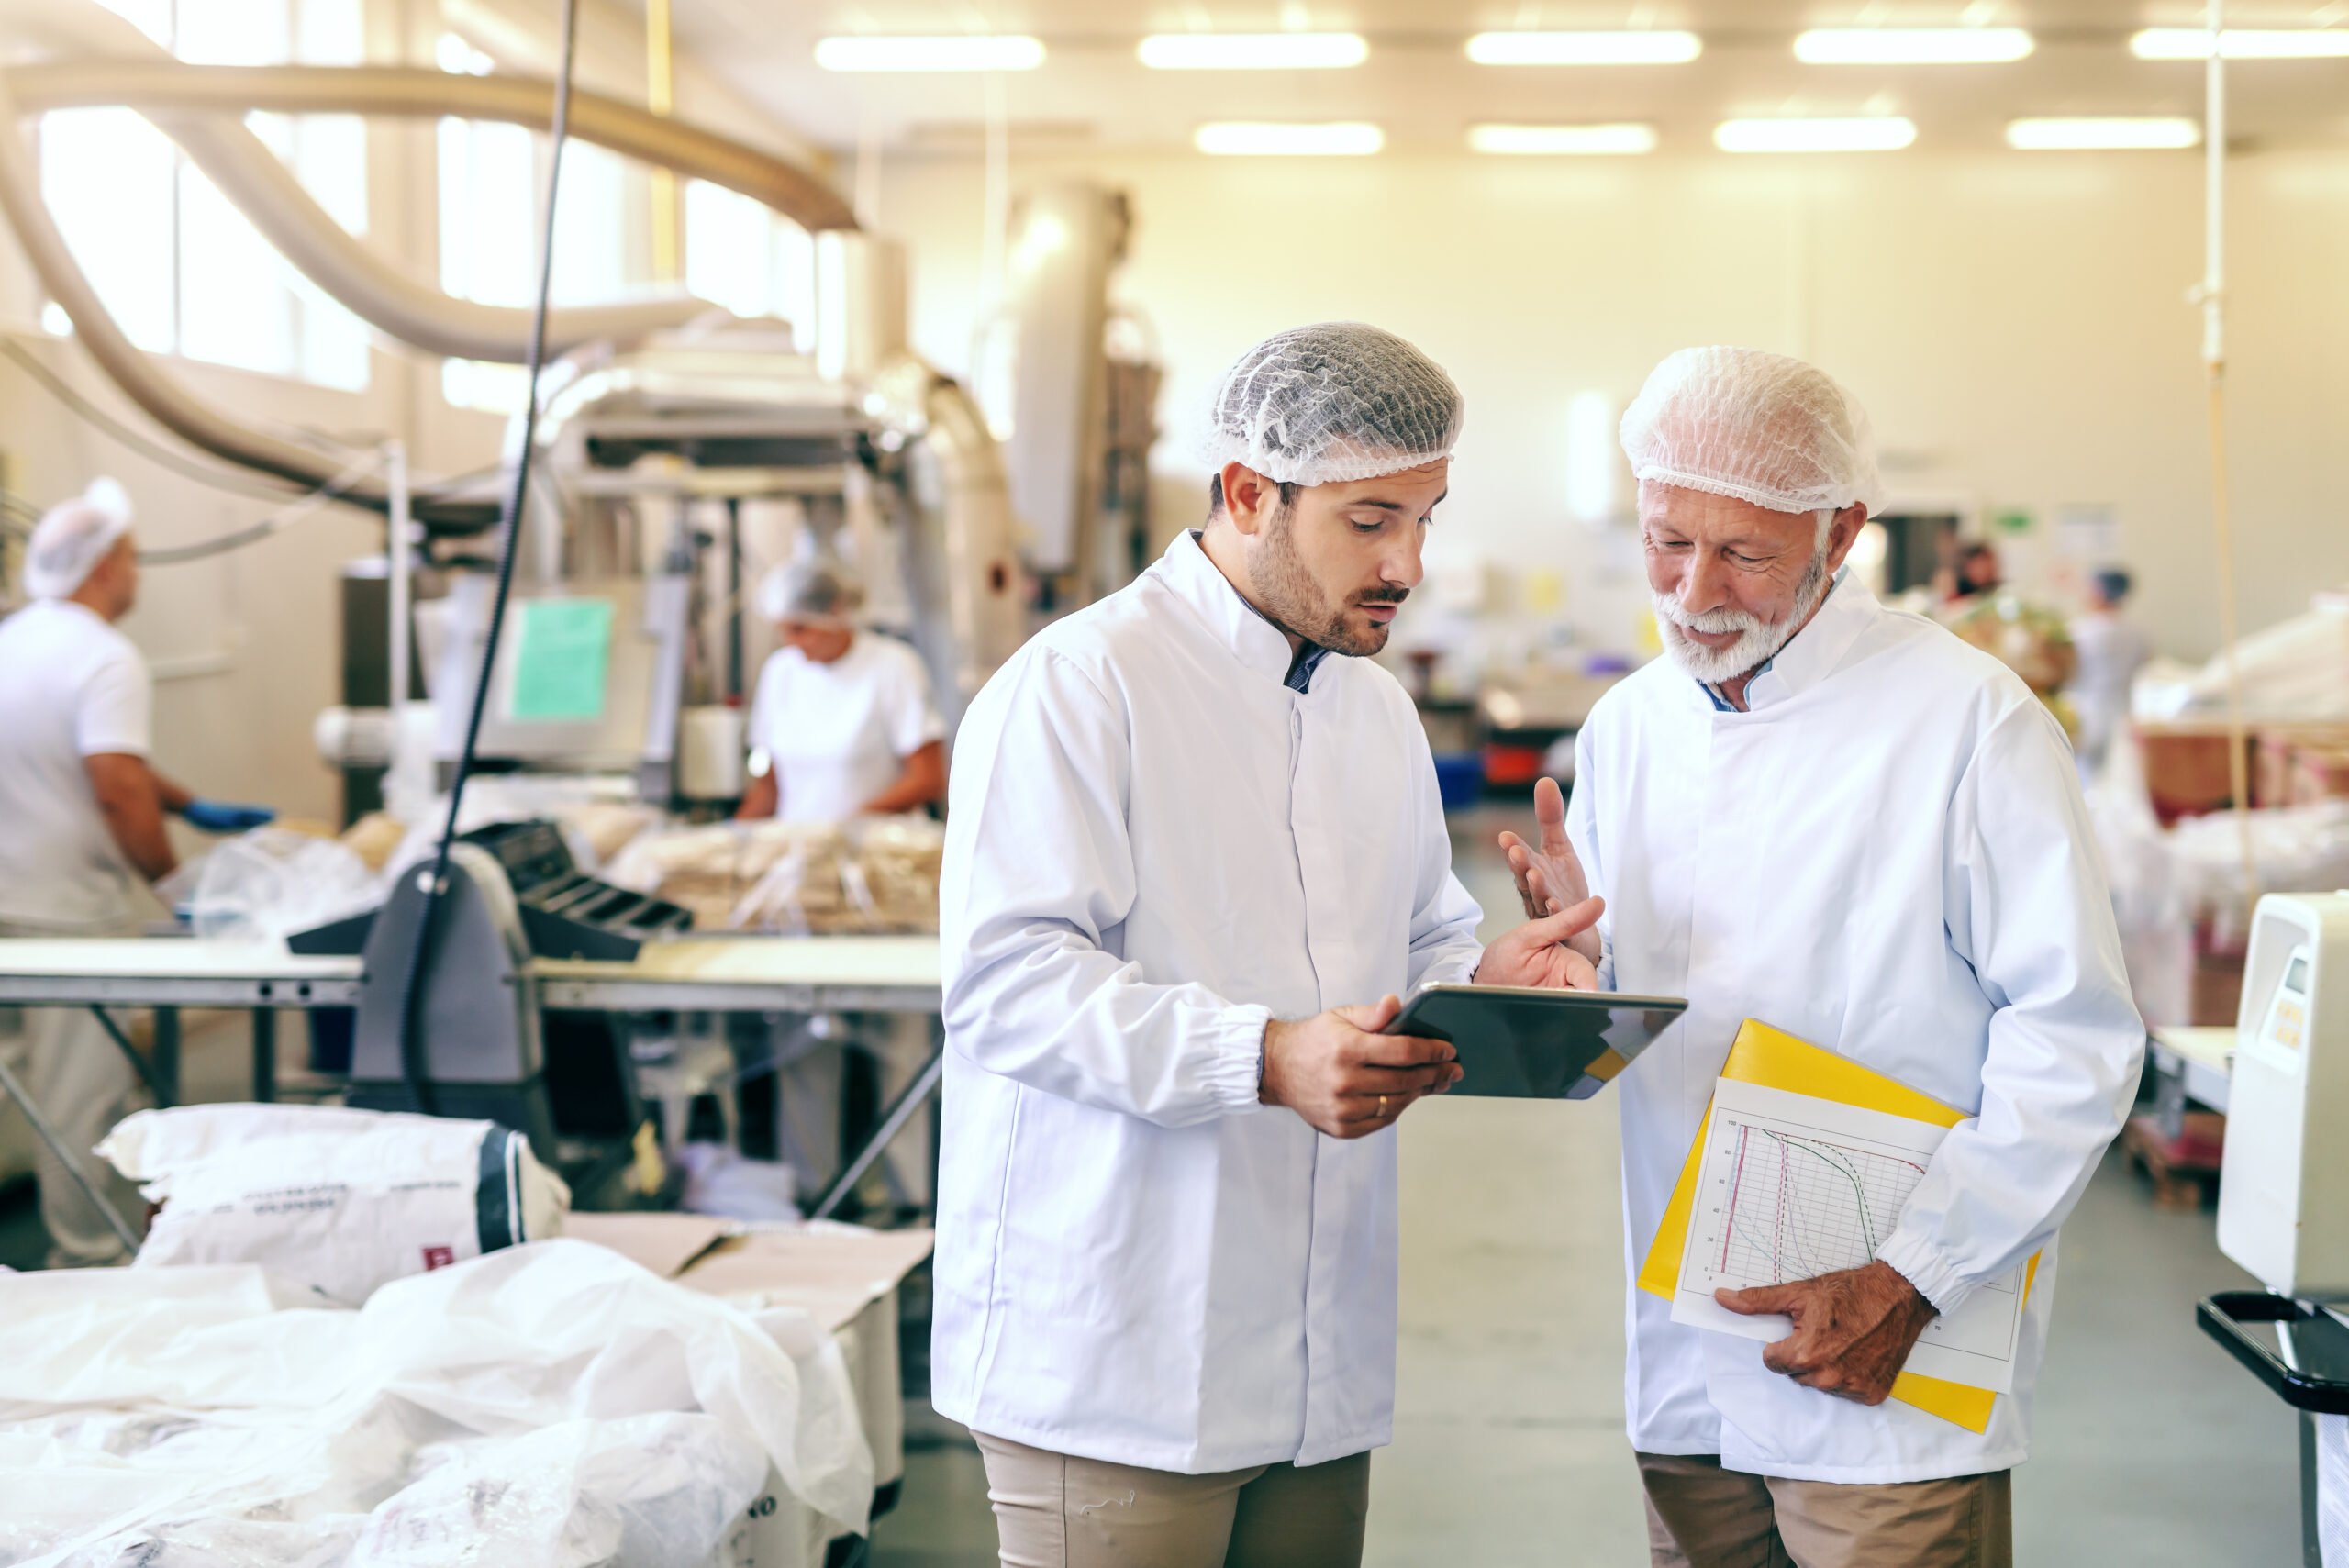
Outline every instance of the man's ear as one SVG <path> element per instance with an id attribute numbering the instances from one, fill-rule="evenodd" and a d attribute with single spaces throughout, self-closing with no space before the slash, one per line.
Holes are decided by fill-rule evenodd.
<path id="1" fill-rule="evenodd" d="M 1831 528 L 1828 543 L 1828 565 L 1830 573 L 1840 570 L 1856 540 L 1868 515 L 1865 503 L 1856 503 L 1838 512 Z"/>
<path id="2" fill-rule="evenodd" d="M 1220 475 L 1226 512 L 1241 535 L 1252 537 L 1257 534 L 1276 510 L 1279 501 L 1279 491 L 1275 482 L 1238 462 L 1225 463 Z"/>

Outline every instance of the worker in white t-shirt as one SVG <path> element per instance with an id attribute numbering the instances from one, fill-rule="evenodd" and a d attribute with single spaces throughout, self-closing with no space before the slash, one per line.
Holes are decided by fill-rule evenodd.
<path id="1" fill-rule="evenodd" d="M 239 831 L 271 820 L 271 810 L 198 800 L 149 763 L 152 680 L 138 649 L 114 626 L 135 602 L 139 576 L 128 498 L 112 480 L 99 479 L 85 495 L 51 509 L 36 527 L 25 561 L 24 585 L 31 603 L 0 622 L 0 938 L 136 935 L 144 885 L 173 871 L 176 861 L 164 827 L 167 811 L 209 831 Z M 81 1008 L 45 1008 L 0 1013 L 0 1051 L 94 1181 L 105 1168 L 87 1153 L 128 1107 L 136 1074 L 96 1019 Z M 112 1229 L 44 1150 L 38 1153 L 42 1215 L 50 1237 L 53 1265 L 113 1262 L 122 1250 Z M 103 1184 L 128 1218 L 139 1213 L 131 1190 L 108 1174 Z"/>
<path id="2" fill-rule="evenodd" d="M 863 597 L 862 584 L 843 564 L 820 558 L 776 567 L 760 584 L 757 608 L 777 626 L 784 644 L 763 667 L 749 717 L 751 780 L 738 815 L 797 822 L 841 822 L 863 816 L 914 812 L 943 799 L 945 789 L 944 728 L 921 658 L 907 643 L 858 628 L 853 619 Z M 890 1103 L 917 1075 L 930 1053 L 930 1022 L 909 1014 L 786 1018 L 777 1033 L 782 1151 L 807 1192 L 826 1186 L 841 1166 L 841 1055 L 837 1046 L 852 1038 L 879 1061 L 881 1101 Z M 924 1106 L 888 1150 L 887 1169 L 900 1200 L 919 1208 L 930 1204 L 931 1110 Z"/>
<path id="3" fill-rule="evenodd" d="M 943 798 L 945 789 L 944 730 L 920 656 L 904 641 L 859 630 L 852 618 L 863 599 L 863 587 L 844 567 L 833 562 L 812 560 L 777 567 L 761 583 L 757 607 L 778 627 L 784 645 L 767 660 L 757 683 L 748 727 L 752 778 L 738 814 L 744 818 L 774 817 L 788 821 L 843 821 L 862 815 L 914 812 Z"/>

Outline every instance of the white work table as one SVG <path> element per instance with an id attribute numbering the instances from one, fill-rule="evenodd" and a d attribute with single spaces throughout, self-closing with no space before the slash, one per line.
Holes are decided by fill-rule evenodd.
<path id="1" fill-rule="evenodd" d="M 2157 1026 L 2150 1031 L 2155 1065 L 2165 1080 L 2176 1080 L 2185 1096 L 2223 1113 L 2227 1106 L 2237 1031 L 2234 1027 Z"/>
<path id="2" fill-rule="evenodd" d="M 276 943 L 174 937 L 95 939 L 0 939 L 0 1006 L 145 1007 L 156 1010 L 151 1085 L 161 1104 L 175 1103 L 179 1087 L 179 1007 L 250 1008 L 254 1019 L 254 1097 L 266 1100 L 273 1094 L 275 1010 L 354 1006 L 368 981 L 361 958 L 294 955 Z M 548 1008 L 622 1012 L 940 1012 L 942 957 L 935 936 L 726 937 L 649 941 L 632 962 L 537 959 L 529 968 Z M 110 1018 L 108 1025 L 127 1051 L 129 1045 Z"/>

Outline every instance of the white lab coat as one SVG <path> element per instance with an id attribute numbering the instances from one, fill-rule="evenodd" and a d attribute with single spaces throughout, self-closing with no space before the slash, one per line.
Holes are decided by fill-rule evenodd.
<path id="1" fill-rule="evenodd" d="M 1634 1272 L 1652 1240 L 1731 1040 L 1743 1018 L 1759 1018 L 1976 1115 L 1949 1134 L 1879 1254 L 1943 1310 L 2043 1247 L 2022 1330 L 2014 1386 L 1979 1436 L 1896 1401 L 1870 1408 L 1805 1388 L 1763 1367 L 1760 1341 L 1671 1323 L 1667 1302 L 1631 1289 L 1626 1401 L 1631 1442 L 1643 1452 L 1720 1455 L 1730 1469 L 1767 1475 L 1851 1483 L 1895 1483 L 1999 1471 L 2025 1458 L 2032 1405 L 2056 1284 L 2054 1235 L 2132 1103 L 2144 1032 L 2131 998 L 2105 881 L 2061 728 L 2007 668 L 1921 617 L 1890 612 L 1849 579 L 1749 689 L 1750 712 L 1726 711 L 1667 659 L 1655 661 L 1602 698 L 1580 735 L 1569 828 L 1605 913 L 1603 984 L 1621 991 L 1686 995 L 1689 1011 L 1619 1079 L 1628 1245 Z"/>
<path id="2" fill-rule="evenodd" d="M 1038 634 L 979 693 L 959 732 L 941 900 L 946 1030 L 932 1378 L 938 1410 L 979 1430 L 1060 1452 L 1188 1474 L 1343 1457 L 1389 1440 L 1397 1319 L 1396 1149 L 1393 1129 L 1356 1141 L 1333 1140 L 1257 1100 L 1264 1025 L 1474 973 L 1479 910 L 1454 878 L 1428 746 L 1410 702 L 1388 673 L 1364 660 L 1327 657 L 1302 695 L 1284 685 L 1291 651 L 1186 534 L 1133 585 Z"/>

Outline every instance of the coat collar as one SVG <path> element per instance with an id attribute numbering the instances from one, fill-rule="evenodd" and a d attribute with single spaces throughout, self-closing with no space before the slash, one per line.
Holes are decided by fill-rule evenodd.
<path id="1" fill-rule="evenodd" d="M 1289 675 L 1293 662 L 1288 637 L 1253 607 L 1207 555 L 1195 530 L 1180 531 L 1161 559 L 1150 568 L 1150 573 L 1200 617 L 1220 643 L 1230 649 L 1244 666 L 1279 684 Z"/>
<path id="2" fill-rule="evenodd" d="M 1825 680 L 1838 666 L 1860 634 L 1884 612 L 1879 600 L 1846 569 L 1842 573 L 1812 618 L 1749 684 L 1746 694 L 1748 712 L 1758 712 L 1788 701 Z"/>

